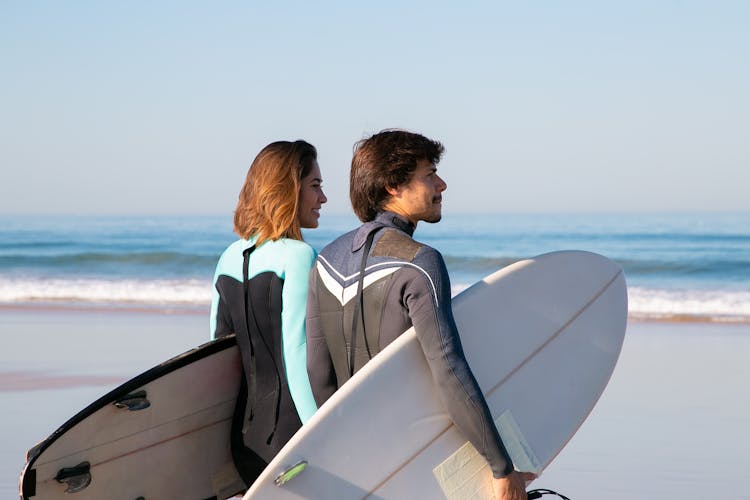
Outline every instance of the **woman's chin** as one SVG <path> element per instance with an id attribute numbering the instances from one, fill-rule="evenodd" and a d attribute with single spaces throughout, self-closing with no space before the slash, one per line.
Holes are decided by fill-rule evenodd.
<path id="1" fill-rule="evenodd" d="M 300 221 L 300 227 L 304 229 L 314 229 L 318 227 L 319 223 L 317 218 L 311 218 L 310 220 L 304 221 Z"/>

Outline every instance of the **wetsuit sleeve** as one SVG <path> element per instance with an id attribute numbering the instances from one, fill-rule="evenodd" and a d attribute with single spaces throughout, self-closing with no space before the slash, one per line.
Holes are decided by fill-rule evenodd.
<path id="1" fill-rule="evenodd" d="M 459 430 L 488 462 L 495 478 L 503 477 L 512 472 L 513 467 L 495 426 L 485 399 L 465 358 L 452 313 L 449 280 L 446 268 L 440 253 L 429 247 L 423 247 L 413 262 L 426 272 L 422 279 L 410 280 L 403 296 L 418 339 L 426 356 L 435 383 L 446 409 Z"/>
<path id="2" fill-rule="evenodd" d="M 318 279 L 318 271 L 314 268 L 310 274 L 309 292 L 307 308 L 307 371 L 317 406 L 321 406 L 337 389 L 337 382 L 334 367 L 320 321 L 320 309 L 317 297 Z"/>
<path id="3" fill-rule="evenodd" d="M 282 293 L 282 337 L 284 360 L 290 393 L 294 402 L 301 421 L 305 423 L 314 413 L 317 409 L 307 374 L 305 321 L 309 274 L 315 258 L 315 253 L 312 248 L 306 245 L 296 245 L 294 251 L 289 254 L 285 265 L 284 282 Z"/>
<path id="4" fill-rule="evenodd" d="M 220 298 L 218 291 L 216 287 L 216 282 L 217 276 L 215 274 L 212 287 L 212 297 L 210 313 L 210 322 L 209 326 L 210 330 L 210 339 L 216 339 L 217 322 L 217 318 L 218 306 Z"/>
<path id="5" fill-rule="evenodd" d="M 233 333 L 231 324 L 228 324 L 226 318 L 223 318 L 220 312 L 220 305 L 222 299 L 218 290 L 217 285 L 219 278 L 222 274 L 226 274 L 225 265 L 227 260 L 225 251 L 219 259 L 214 275 L 212 290 L 212 298 L 210 314 L 210 323 L 209 328 L 211 340 Z"/>

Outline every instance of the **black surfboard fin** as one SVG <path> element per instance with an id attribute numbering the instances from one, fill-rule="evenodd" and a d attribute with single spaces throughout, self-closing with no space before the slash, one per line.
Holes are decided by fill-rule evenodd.
<path id="1" fill-rule="evenodd" d="M 145 390 L 141 390 L 136 392 L 129 394 L 114 401 L 113 403 L 117 408 L 126 409 L 130 411 L 136 411 L 148 408 L 151 403 L 147 398 L 147 394 Z"/>
<path id="2" fill-rule="evenodd" d="M 55 478 L 60 483 L 66 483 L 67 487 L 65 491 L 66 494 L 79 492 L 87 487 L 91 481 L 90 466 L 89 462 L 83 462 L 73 467 L 64 468 L 59 471 Z"/>

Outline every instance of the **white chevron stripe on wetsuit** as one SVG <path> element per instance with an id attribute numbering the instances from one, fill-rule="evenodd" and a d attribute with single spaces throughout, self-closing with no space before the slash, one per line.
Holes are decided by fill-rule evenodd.
<path id="1" fill-rule="evenodd" d="M 345 287 L 341 285 L 338 281 L 329 271 L 330 270 L 343 281 L 347 281 L 357 276 L 357 274 L 345 277 L 326 261 L 324 257 L 319 255 L 316 266 L 320 276 L 325 286 L 339 301 L 343 305 L 350 301 L 356 294 L 357 290 L 357 281 Z M 426 277 L 430 284 L 436 307 L 439 307 L 439 303 L 436 289 L 433 281 L 430 275 L 422 268 L 412 263 L 397 261 L 376 264 L 366 267 L 365 273 L 379 267 L 390 266 L 386 269 L 366 274 L 363 284 L 363 290 L 381 278 L 389 275 L 404 267 L 411 267 L 417 269 Z M 321 261 L 325 262 L 326 266 L 321 265 Z"/>

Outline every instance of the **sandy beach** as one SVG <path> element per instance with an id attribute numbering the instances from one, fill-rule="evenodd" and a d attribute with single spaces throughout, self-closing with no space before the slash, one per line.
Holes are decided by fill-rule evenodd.
<path id="1" fill-rule="evenodd" d="M 745 361 L 750 355 L 750 325 L 690 322 L 630 322 L 621 357 L 610 383 L 588 420 L 534 486 L 554 489 L 574 499 L 750 498 L 750 476 L 745 467 L 750 409 L 744 385 L 750 377 L 750 368 Z M 26 450 L 48 435 L 79 410 L 119 384 L 156 364 L 208 340 L 207 316 L 203 313 L 165 313 L 160 311 L 15 309 L 0 309 L 0 333 L 5 345 L 0 355 L 0 399 L 3 449 L 0 453 L 0 497 L 13 499 L 17 494 L 17 480 L 24 463 Z"/>

